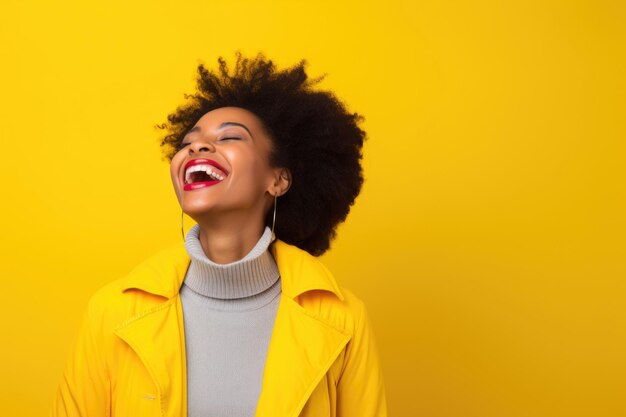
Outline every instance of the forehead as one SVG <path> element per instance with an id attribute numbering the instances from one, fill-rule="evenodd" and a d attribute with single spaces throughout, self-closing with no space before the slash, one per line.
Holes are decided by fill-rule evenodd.
<path id="1" fill-rule="evenodd" d="M 272 139 L 266 130 L 262 120 L 254 113 L 246 109 L 238 107 L 222 107 L 210 111 L 204 114 L 198 121 L 193 128 L 189 130 L 187 134 L 193 131 L 211 132 L 216 134 L 223 128 L 224 124 L 229 122 L 243 125 L 250 134 L 252 143 L 263 149 L 263 152 L 270 152 L 274 145 Z"/>
<path id="2" fill-rule="evenodd" d="M 251 112 L 243 108 L 237 107 L 224 107 L 212 110 L 206 113 L 200 118 L 196 124 L 205 127 L 219 126 L 222 122 L 238 122 L 247 126 L 250 130 L 259 131 L 262 127 L 262 122 L 258 116 Z"/>

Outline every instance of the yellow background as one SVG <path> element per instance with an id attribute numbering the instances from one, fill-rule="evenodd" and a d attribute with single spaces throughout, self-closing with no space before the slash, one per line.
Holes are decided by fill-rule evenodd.
<path id="1" fill-rule="evenodd" d="M 626 9 L 622 1 L 275 1 L 5 1 L 0 6 L 2 193 L 1 236 L 2 320 L 0 416 L 46 416 L 80 317 L 91 294 L 161 248 L 180 239 L 180 213 L 158 145 L 159 131 L 153 129 L 193 91 L 197 63 L 213 65 L 220 54 L 231 61 L 237 49 L 249 55 L 262 50 L 281 67 L 307 59 L 311 76 L 329 74 L 323 84 L 366 117 L 365 186 L 324 261 L 342 284 L 366 301 L 377 338 L 386 379 L 390 415 L 448 417 L 626 416 L 626 260 L 625 228 Z"/>

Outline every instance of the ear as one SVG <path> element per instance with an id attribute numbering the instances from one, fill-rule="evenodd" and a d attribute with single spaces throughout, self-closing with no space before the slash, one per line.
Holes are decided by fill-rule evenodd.
<path id="1" fill-rule="evenodd" d="M 268 191 L 271 195 L 275 195 L 280 196 L 286 193 L 290 187 L 292 182 L 292 177 L 290 171 L 286 168 L 274 168 L 274 179 L 273 183 L 271 187 Z"/>

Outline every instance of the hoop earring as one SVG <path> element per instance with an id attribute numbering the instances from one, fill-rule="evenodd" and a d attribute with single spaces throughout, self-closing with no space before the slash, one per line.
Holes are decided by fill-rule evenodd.
<path id="1" fill-rule="evenodd" d="M 274 195 L 275 199 L 274 204 L 273 216 L 272 231 L 272 242 L 277 239 L 276 238 L 274 231 L 276 215 L 277 199 L 277 195 Z"/>
<path id="2" fill-rule="evenodd" d="M 182 233 L 183 242 L 185 241 L 185 237 L 183 223 L 184 218 L 183 220 L 184 213 L 182 209 L 181 210 L 181 235 Z"/>

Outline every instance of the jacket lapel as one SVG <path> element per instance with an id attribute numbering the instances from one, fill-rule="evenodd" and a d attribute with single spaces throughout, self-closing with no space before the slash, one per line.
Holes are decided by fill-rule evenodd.
<path id="1" fill-rule="evenodd" d="M 116 330 L 116 334 L 128 343 L 137 354 L 155 382 L 158 390 L 161 410 L 161 416 L 174 417 L 179 417 L 186 414 L 186 401 L 182 401 L 186 396 L 186 385 L 182 381 L 185 374 L 184 365 L 184 347 L 180 345 L 182 340 L 179 331 L 179 315 L 176 301 L 179 297 L 174 297 L 154 308 L 145 312 L 133 320 L 127 322 Z M 180 414 L 184 406 L 185 414 Z"/>
<path id="2" fill-rule="evenodd" d="M 320 289 L 330 291 L 343 301 L 343 296 L 333 277 L 323 264 L 306 252 L 296 247 L 277 240 L 271 249 L 280 272 L 283 288 L 267 356 L 262 388 L 255 417 L 269 417 L 298 416 L 312 392 L 350 339 L 350 335 L 318 317 L 311 311 L 305 309 L 294 299 L 305 291 Z"/>
<path id="3" fill-rule="evenodd" d="M 114 332 L 133 349 L 150 374 L 158 390 L 158 397 L 160 401 L 161 417 L 187 417 L 186 353 L 184 343 L 184 328 L 182 308 L 178 294 L 190 261 L 183 245 L 174 245 L 157 254 L 140 265 L 125 278 L 121 291 L 139 289 L 147 293 L 164 297 L 164 301 L 141 312 L 120 324 Z"/>
<path id="4" fill-rule="evenodd" d="M 262 390 L 257 406 L 256 417 L 290 417 L 298 415 L 313 391 L 350 339 L 349 333 L 332 325 L 300 305 L 296 300 L 298 296 L 309 290 L 325 290 L 333 293 L 343 301 L 343 296 L 333 277 L 319 260 L 306 252 L 277 239 L 270 247 L 276 261 L 281 277 L 282 291 L 266 361 L 262 382 Z M 165 301 L 142 312 L 120 324 L 115 331 L 136 352 L 158 386 L 161 402 L 162 416 L 173 417 L 186 417 L 187 401 L 185 342 L 182 311 L 178 294 L 188 267 L 190 259 L 183 245 L 178 244 L 158 254 L 140 266 L 128 276 L 124 283 L 123 290 L 134 288 L 165 297 Z"/>
<path id="5" fill-rule="evenodd" d="M 350 338 L 348 335 L 330 326 L 308 313 L 292 299 L 282 295 L 266 360 L 261 393 L 257 406 L 256 417 L 277 417 L 298 416 L 314 389 L 335 360 Z"/>

